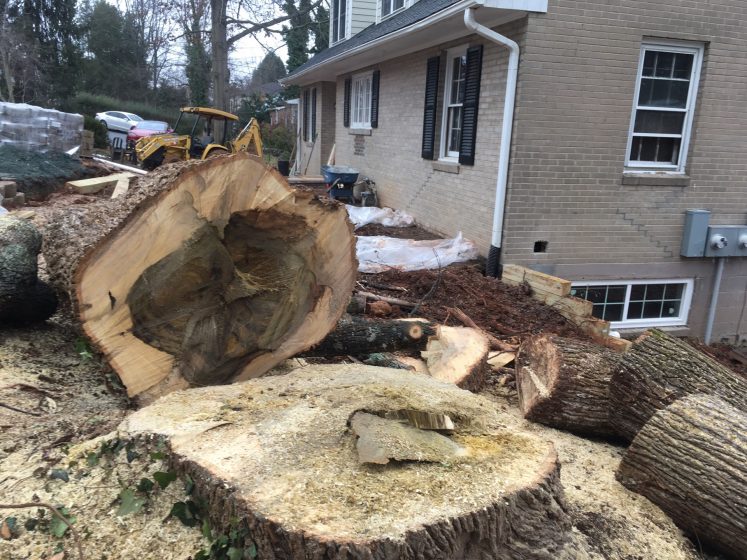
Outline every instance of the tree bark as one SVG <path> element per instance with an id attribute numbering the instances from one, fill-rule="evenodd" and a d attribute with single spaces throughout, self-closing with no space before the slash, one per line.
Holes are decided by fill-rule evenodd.
<path id="1" fill-rule="evenodd" d="M 516 375 L 519 404 L 525 418 L 553 427 L 583 434 L 607 436 L 615 433 L 609 421 L 609 387 L 611 378 L 618 365 L 617 354 L 601 346 L 592 343 L 545 334 L 528 338 L 522 345 L 516 359 Z"/>
<path id="2" fill-rule="evenodd" d="M 213 107 L 226 111 L 229 111 L 228 102 L 227 87 L 229 82 L 227 24 L 226 17 L 227 0 L 211 0 L 211 39 L 213 86 Z"/>
<path id="3" fill-rule="evenodd" d="M 654 329 L 646 332 L 636 340 L 629 351 L 620 355 L 620 364 L 612 378 L 610 388 L 610 420 L 619 435 L 630 441 L 655 412 L 664 408 L 679 398 L 696 393 L 713 394 L 741 410 L 747 410 L 747 380 L 681 340 Z"/>
<path id="4" fill-rule="evenodd" d="M 170 165 L 136 181 L 125 196 L 69 210 L 50 224 L 45 252 L 51 279 L 69 294 L 84 332 L 109 360 L 131 395 L 156 396 L 177 387 L 222 383 L 258 376 L 285 359 L 317 343 L 333 328 L 345 309 L 356 277 L 355 244 L 343 206 L 320 199 L 311 193 L 293 191 L 281 176 L 246 154 L 205 161 Z"/>
<path id="5" fill-rule="evenodd" d="M 744 558 L 747 545 L 747 414 L 716 397 L 705 395 L 691 395 L 678 400 L 654 414 L 638 433 L 623 457 L 616 478 L 628 488 L 645 496 L 664 510 L 697 543 L 708 544 L 736 558 Z"/>
<path id="6" fill-rule="evenodd" d="M 429 337 L 436 333 L 436 326 L 424 319 L 403 319 L 387 321 L 380 321 L 354 317 L 340 321 L 334 331 L 329 333 L 323 341 L 306 354 L 312 356 L 331 356 L 348 355 L 359 356 L 382 352 L 390 352 L 404 349 L 421 350 L 425 348 Z"/>
<path id="7" fill-rule="evenodd" d="M 0 324 L 19 326 L 26 325 L 47 320 L 57 309 L 57 299 L 52 289 L 45 283 L 38 279 L 38 257 L 42 244 L 42 236 L 30 221 L 7 215 L 0 218 Z"/>
<path id="8" fill-rule="evenodd" d="M 386 367 L 395 369 L 399 369 L 411 371 L 415 371 L 415 367 L 402 361 L 394 354 L 386 352 L 379 353 L 375 353 L 369 354 L 367 358 L 364 361 L 365 364 L 381 367 Z"/>

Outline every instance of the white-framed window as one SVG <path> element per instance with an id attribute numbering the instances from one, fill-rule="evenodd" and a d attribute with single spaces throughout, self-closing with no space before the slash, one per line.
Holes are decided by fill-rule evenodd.
<path id="1" fill-rule="evenodd" d="M 693 291 L 693 279 L 669 279 L 667 280 L 642 280 L 573 282 L 571 292 L 572 296 L 588 300 L 593 303 L 593 316 L 610 321 L 612 328 L 624 328 L 686 325 Z"/>
<path id="2" fill-rule="evenodd" d="M 461 137 L 462 113 L 464 94 L 467 45 L 451 49 L 447 53 L 447 65 L 446 69 L 444 98 L 441 138 L 441 158 L 447 159 L 458 158 Z"/>
<path id="3" fill-rule="evenodd" d="M 684 173 L 703 56 L 703 45 L 662 42 L 658 43 L 644 43 L 641 49 L 634 104 L 630 126 L 626 162 L 626 167 L 634 169 L 646 168 Z"/>
<path id="4" fill-rule="evenodd" d="M 381 19 L 385 18 L 395 12 L 404 8 L 407 4 L 407 0 L 380 0 L 380 17 Z"/>
<path id="5" fill-rule="evenodd" d="M 372 78 L 374 72 L 369 72 L 352 76 L 351 89 L 350 122 L 350 127 L 354 129 L 371 129 L 371 123 Z"/>
<path id="6" fill-rule="evenodd" d="M 348 11 L 351 0 L 331 0 L 330 29 L 330 44 L 336 43 L 347 38 L 349 19 Z"/>

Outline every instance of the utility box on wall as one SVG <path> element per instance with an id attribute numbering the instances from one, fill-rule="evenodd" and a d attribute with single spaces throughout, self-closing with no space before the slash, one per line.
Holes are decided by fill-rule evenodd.
<path id="1" fill-rule="evenodd" d="M 747 256 L 747 226 L 713 226 L 708 228 L 707 239 L 705 254 L 706 257 L 730 257 Z"/>
<path id="2" fill-rule="evenodd" d="M 710 211 L 695 209 L 693 210 L 687 210 L 685 221 L 681 249 L 681 256 L 686 257 L 701 257 L 705 256 L 705 248 L 709 225 L 710 215 Z"/>

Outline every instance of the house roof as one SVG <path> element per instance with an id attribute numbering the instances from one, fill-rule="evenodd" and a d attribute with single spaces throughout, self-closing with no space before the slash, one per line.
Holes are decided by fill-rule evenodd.
<path id="1" fill-rule="evenodd" d="M 420 0 L 408 8 L 377 24 L 371 25 L 349 39 L 338 43 L 317 54 L 305 63 L 294 70 L 287 78 L 290 78 L 324 62 L 329 59 L 393 32 L 402 29 L 427 17 L 434 14 L 451 5 L 459 2 L 462 0 Z"/>

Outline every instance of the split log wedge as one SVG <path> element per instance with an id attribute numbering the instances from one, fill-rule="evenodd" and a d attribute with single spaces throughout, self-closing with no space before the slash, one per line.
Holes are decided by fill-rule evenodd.
<path id="1" fill-rule="evenodd" d="M 293 191 L 280 175 L 245 153 L 204 162 L 169 165 L 137 181 L 123 197 L 70 209 L 50 225 L 45 254 L 53 281 L 69 294 L 84 332 L 103 353 L 125 384 L 129 395 L 155 396 L 187 384 L 208 385 L 256 377 L 283 360 L 319 342 L 339 320 L 350 298 L 356 273 L 355 243 L 344 207 L 302 191 Z"/>
<path id="2" fill-rule="evenodd" d="M 42 246 L 42 235 L 30 221 L 10 215 L 0 216 L 0 325 L 22 326 L 46 320 L 57 310 L 57 298 L 53 290 L 44 282 L 38 280 L 38 256 Z"/>
<path id="3" fill-rule="evenodd" d="M 697 543 L 707 544 L 736 558 L 744 558 L 747 546 L 747 414 L 715 396 L 693 395 L 678 400 L 666 408 L 655 413 L 638 433 L 623 457 L 616 477 L 624 486 L 646 497 L 659 506 Z"/>
<path id="4" fill-rule="evenodd" d="M 471 559 L 532 560 L 589 559 L 585 547 L 571 531 L 571 522 L 563 497 L 554 445 L 538 434 L 522 429 L 519 419 L 487 399 L 423 375 L 359 364 L 309 365 L 283 376 L 255 379 L 240 384 L 190 389 L 170 394 L 129 416 L 119 428 L 124 436 L 160 435 L 167 440 L 166 450 L 176 470 L 193 478 L 195 495 L 206 501 L 212 527 L 222 530 L 239 520 L 238 532 L 250 535 L 262 560 L 301 558 L 308 560 L 464 560 Z M 360 415 L 409 422 L 399 431 L 389 421 L 389 429 L 376 431 L 374 441 L 388 464 L 369 465 L 356 448 L 359 439 L 352 426 Z M 418 425 L 425 415 L 452 419 L 447 433 L 421 432 Z M 448 454 L 424 441 L 434 435 L 458 450 Z M 410 445 L 412 433 L 421 447 Z M 428 453 L 418 453 L 426 445 Z"/>
<path id="5" fill-rule="evenodd" d="M 453 383 L 461 388 L 476 391 L 480 390 L 485 384 L 488 366 L 487 361 L 490 346 L 488 338 L 480 330 L 466 327 L 458 327 L 438 326 L 436 335 L 429 339 L 425 351 L 421 351 L 421 355 L 426 361 L 427 368 L 431 376 L 442 381 Z"/>
<path id="6" fill-rule="evenodd" d="M 312 356 L 335 356 L 344 355 L 361 356 L 374 353 L 389 352 L 405 349 L 424 349 L 430 336 L 434 335 L 436 331 L 436 326 L 425 319 L 372 320 L 359 317 L 350 317 L 340 321 L 334 330 L 328 334 L 320 344 L 306 354 Z"/>
<path id="7" fill-rule="evenodd" d="M 521 345 L 517 360 L 516 375 L 519 406 L 526 419 L 553 427 L 588 435 L 608 436 L 615 433 L 609 422 L 609 387 L 612 376 L 618 366 L 618 354 L 599 345 L 549 334 L 542 334 L 528 339 Z"/>
<path id="8" fill-rule="evenodd" d="M 610 388 L 610 421 L 619 435 L 630 441 L 655 412 L 666 407 L 677 399 L 690 394 L 713 394 L 741 410 L 747 411 L 747 380 L 686 343 L 661 331 L 652 329 L 637 339 L 629 351 L 620 355 L 620 366 L 612 377 Z"/>

